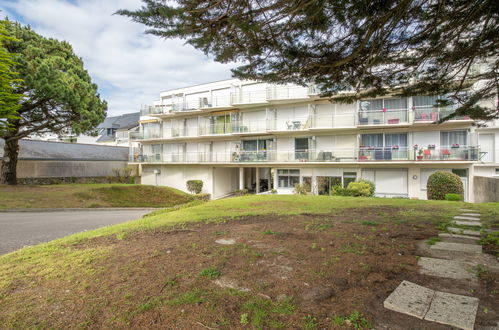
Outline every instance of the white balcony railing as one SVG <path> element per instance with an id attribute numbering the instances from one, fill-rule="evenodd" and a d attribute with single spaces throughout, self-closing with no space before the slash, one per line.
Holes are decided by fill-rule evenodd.
<path id="1" fill-rule="evenodd" d="M 145 132 L 141 131 L 139 132 L 130 132 L 129 139 L 132 141 L 139 141 L 151 139 L 162 139 L 163 135 L 161 131 L 151 131 Z"/>
<path id="2" fill-rule="evenodd" d="M 298 117 L 283 119 L 285 118 L 279 119 L 275 119 L 269 120 L 269 130 L 280 131 L 295 131 L 306 130 L 310 128 L 312 120 L 310 116 L 306 116 L 302 117 Z"/>
<path id="3" fill-rule="evenodd" d="M 300 86 L 270 86 L 272 87 L 267 87 L 266 91 L 267 95 L 267 100 L 271 101 L 272 100 L 281 100 L 294 99 L 309 98 L 309 88 Z"/>
<path id="4" fill-rule="evenodd" d="M 440 120 L 453 113 L 456 109 L 442 108 L 414 108 L 414 122 L 435 122 Z M 467 116 L 460 116 L 452 118 L 452 120 L 471 120 L 471 118 Z"/>
<path id="5" fill-rule="evenodd" d="M 409 123 L 408 109 L 400 109 L 398 110 L 381 110 L 367 111 L 359 110 L 358 115 L 358 126 L 383 125 L 391 125 Z"/>
<path id="6" fill-rule="evenodd" d="M 481 155 L 479 147 L 465 146 L 467 147 L 451 147 L 429 148 L 416 149 L 408 147 L 372 147 L 350 148 L 341 148 L 325 150 L 288 150 L 282 151 L 270 150 L 227 152 L 215 153 L 195 152 L 142 155 L 135 154 L 130 156 L 130 162 L 145 163 L 225 163 L 283 162 L 290 162 L 294 163 L 307 162 L 365 162 L 416 161 L 478 161 Z"/>
<path id="7" fill-rule="evenodd" d="M 348 114 L 326 115 L 322 115 L 312 116 L 312 123 L 311 128 L 320 129 L 344 128 L 352 128 L 356 126 L 356 113 L 350 113 Z"/>

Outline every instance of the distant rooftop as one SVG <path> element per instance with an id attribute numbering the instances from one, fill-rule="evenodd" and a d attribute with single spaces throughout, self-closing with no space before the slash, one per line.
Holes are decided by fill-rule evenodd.
<path id="1" fill-rule="evenodd" d="M 135 113 L 131 113 L 125 114 L 119 116 L 107 117 L 98 127 L 98 129 L 112 128 L 117 129 L 129 129 L 135 127 L 139 125 L 138 123 L 140 118 L 140 111 Z"/>
<path id="2" fill-rule="evenodd" d="M 124 161 L 128 160 L 128 147 L 122 147 L 108 146 L 85 144 L 81 144 L 61 142 L 30 140 L 20 140 L 19 146 L 20 144 L 19 160 L 91 160 L 108 161 Z M 3 157 L 4 140 L 0 138 L 0 157 Z"/>

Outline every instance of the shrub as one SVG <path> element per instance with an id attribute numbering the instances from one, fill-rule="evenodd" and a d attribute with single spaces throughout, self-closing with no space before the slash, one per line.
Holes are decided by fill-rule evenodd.
<path id="1" fill-rule="evenodd" d="M 449 193 L 447 194 L 445 194 L 444 199 L 448 201 L 461 201 L 463 200 L 463 196 L 459 194 Z"/>
<path id="2" fill-rule="evenodd" d="M 372 196 L 371 188 L 372 189 L 370 184 L 365 182 L 359 181 L 355 182 L 350 182 L 348 185 L 347 189 L 351 190 L 353 192 L 353 196 L 357 197 L 360 196 L 364 197 L 368 197 Z"/>
<path id="3" fill-rule="evenodd" d="M 341 186 L 337 185 L 331 189 L 331 195 L 340 196 L 354 196 L 354 191 L 350 189 L 346 188 L 342 188 Z"/>
<path id="4" fill-rule="evenodd" d="M 457 194 L 463 197 L 464 193 L 463 185 L 461 179 L 455 174 L 448 172 L 441 171 L 437 171 L 428 178 L 427 185 L 427 195 L 428 199 L 433 200 L 444 200 L 446 194 Z"/>
<path id="5" fill-rule="evenodd" d="M 197 194 L 193 196 L 195 200 L 208 201 L 211 199 L 211 194 L 207 193 L 201 193 Z"/>
<path id="6" fill-rule="evenodd" d="M 248 190 L 246 189 L 242 189 L 234 191 L 235 196 L 243 196 L 248 194 Z"/>
<path id="7" fill-rule="evenodd" d="M 201 193 L 203 186 L 203 181 L 201 180 L 189 180 L 186 182 L 187 190 L 190 192 L 194 194 L 198 194 Z"/>
<path id="8" fill-rule="evenodd" d="M 302 195 L 306 195 L 307 193 L 307 186 L 304 184 L 295 184 L 293 191 L 294 194 Z"/>
<path id="9" fill-rule="evenodd" d="M 367 183 L 370 187 L 370 195 L 368 196 L 373 196 L 375 192 L 375 183 L 374 183 L 371 181 L 365 179 L 361 179 L 357 181 L 360 182 Z"/>
<path id="10" fill-rule="evenodd" d="M 278 193 L 276 189 L 271 189 L 270 192 L 270 194 L 277 194 Z"/>

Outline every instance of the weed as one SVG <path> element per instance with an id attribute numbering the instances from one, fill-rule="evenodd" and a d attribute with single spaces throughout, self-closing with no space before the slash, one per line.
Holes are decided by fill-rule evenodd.
<path id="1" fill-rule="evenodd" d="M 317 328 L 319 324 L 316 318 L 310 315 L 306 315 L 308 316 L 303 317 L 303 329 L 315 329 Z"/>
<path id="2" fill-rule="evenodd" d="M 241 313 L 240 320 L 240 324 L 246 325 L 249 324 L 249 317 L 248 313 L 243 313 L 242 315 Z"/>
<path id="3" fill-rule="evenodd" d="M 363 254 L 364 254 L 367 248 L 367 246 L 363 244 L 359 243 L 348 243 L 350 244 L 345 244 L 342 248 L 342 252 L 346 253 Z"/>
<path id="4" fill-rule="evenodd" d="M 205 269 L 200 272 L 200 275 L 205 277 L 216 278 L 220 277 L 223 274 L 217 268 L 213 267 L 210 267 Z"/>
<path id="5" fill-rule="evenodd" d="M 472 272 L 478 276 L 479 277 L 487 272 L 487 271 L 486 267 L 480 264 L 477 264 L 476 266 L 472 268 Z"/>
<path id="6" fill-rule="evenodd" d="M 313 249 L 317 249 L 318 247 L 317 243 L 312 243 L 311 248 Z"/>
<path id="7" fill-rule="evenodd" d="M 487 234 L 487 235 L 480 240 L 480 242 L 482 245 L 486 245 L 490 244 L 492 245 L 499 246 L 499 231 L 494 231 Z"/>
<path id="8" fill-rule="evenodd" d="M 147 302 L 139 305 L 137 308 L 137 313 L 140 313 L 148 311 L 153 309 L 160 305 L 161 301 L 159 298 L 154 298 L 154 299 Z"/>
<path id="9" fill-rule="evenodd" d="M 330 223 L 323 223 L 311 222 L 305 226 L 305 230 L 309 231 L 310 230 L 326 230 L 334 227 L 334 225 Z"/>
<path id="10" fill-rule="evenodd" d="M 371 326 L 365 317 L 359 312 L 355 311 L 350 314 L 351 315 L 343 316 L 333 316 L 332 319 L 332 323 L 337 326 L 340 326 L 349 325 L 354 328 L 359 330 L 362 329 L 369 329 Z"/>
<path id="11" fill-rule="evenodd" d="M 183 305 L 194 304 L 199 303 L 203 301 L 203 299 L 200 292 L 198 291 L 190 291 L 192 292 L 187 292 L 178 296 L 178 297 L 168 301 L 168 305 L 173 306 L 178 306 Z"/>
<path id="12" fill-rule="evenodd" d="M 270 229 L 267 230 L 263 231 L 263 234 L 268 235 L 274 235 L 277 233 Z"/>
<path id="13" fill-rule="evenodd" d="M 123 231 L 124 232 L 120 232 L 116 234 L 116 239 L 119 240 L 123 240 L 127 235 L 127 233 Z"/>
<path id="14" fill-rule="evenodd" d="M 226 233 L 225 231 L 215 231 L 215 233 L 214 231 L 215 235 L 220 235 L 218 236 L 223 235 L 227 234 Z"/>
<path id="15" fill-rule="evenodd" d="M 426 244 L 427 244 L 431 246 L 431 245 L 435 245 L 436 243 L 441 241 L 441 238 L 435 237 L 433 237 L 426 240 Z"/>
<path id="16" fill-rule="evenodd" d="M 361 225 L 368 226 L 377 226 L 378 224 L 377 222 L 369 221 L 363 221 L 362 220 Z"/>

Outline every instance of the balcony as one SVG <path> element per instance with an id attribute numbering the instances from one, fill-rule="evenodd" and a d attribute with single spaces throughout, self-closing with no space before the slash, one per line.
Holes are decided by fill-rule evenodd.
<path id="1" fill-rule="evenodd" d="M 231 102 L 231 96 L 229 95 L 224 95 L 220 96 L 206 97 L 199 98 L 199 109 L 217 109 L 230 108 L 232 107 Z"/>
<path id="2" fill-rule="evenodd" d="M 247 91 L 239 92 L 241 91 L 231 93 L 231 99 L 230 101 L 232 105 L 239 104 L 260 104 L 267 103 L 267 94 L 266 90 L 257 90 L 255 91 Z"/>
<path id="3" fill-rule="evenodd" d="M 336 115 L 312 116 L 312 122 L 311 129 L 315 129 L 319 130 L 322 129 L 345 128 L 352 128 L 356 127 L 356 113 L 351 113 L 349 114 L 344 114 Z"/>
<path id="4" fill-rule="evenodd" d="M 309 88 L 300 86 L 273 86 L 271 87 L 267 87 L 266 92 L 267 96 L 266 97 L 268 101 L 281 100 L 297 99 L 308 98 L 309 96 Z"/>
<path id="5" fill-rule="evenodd" d="M 442 108 L 414 108 L 414 123 L 431 122 L 436 122 L 445 117 L 453 113 L 456 109 Z M 471 120 L 470 116 L 461 116 L 452 118 L 452 120 Z"/>
<path id="6" fill-rule="evenodd" d="M 275 119 L 271 120 L 269 124 L 269 130 L 276 131 L 297 131 L 308 130 L 311 125 L 311 116 L 306 116 L 304 117 L 299 117 L 284 119 L 275 120 Z"/>
<path id="7" fill-rule="evenodd" d="M 460 161 L 478 161 L 481 153 L 478 147 L 445 148 L 447 147 L 424 149 L 418 149 L 403 147 L 382 147 L 378 148 L 341 148 L 325 150 L 288 150 L 282 151 L 270 150 L 248 151 L 214 153 L 196 152 L 142 155 L 136 153 L 130 156 L 130 162 L 137 163 L 246 163 L 274 162 L 276 163 L 329 162 L 390 162 L 419 161 L 424 162 L 447 161 L 451 162 Z"/>
<path id="8" fill-rule="evenodd" d="M 140 112 L 142 116 L 150 115 L 167 114 L 168 114 L 172 112 L 172 105 L 158 105 L 154 106 L 144 106 L 142 107 Z"/>
<path id="9" fill-rule="evenodd" d="M 162 139 L 163 135 L 161 131 L 149 131 L 147 132 L 141 131 L 137 132 L 130 132 L 129 139 L 132 141 L 138 141 L 149 140 Z"/>
<path id="10" fill-rule="evenodd" d="M 371 110 L 369 111 L 359 110 L 358 115 L 358 126 L 376 126 L 387 125 L 408 124 L 408 109 L 402 109 L 400 110 Z"/>

